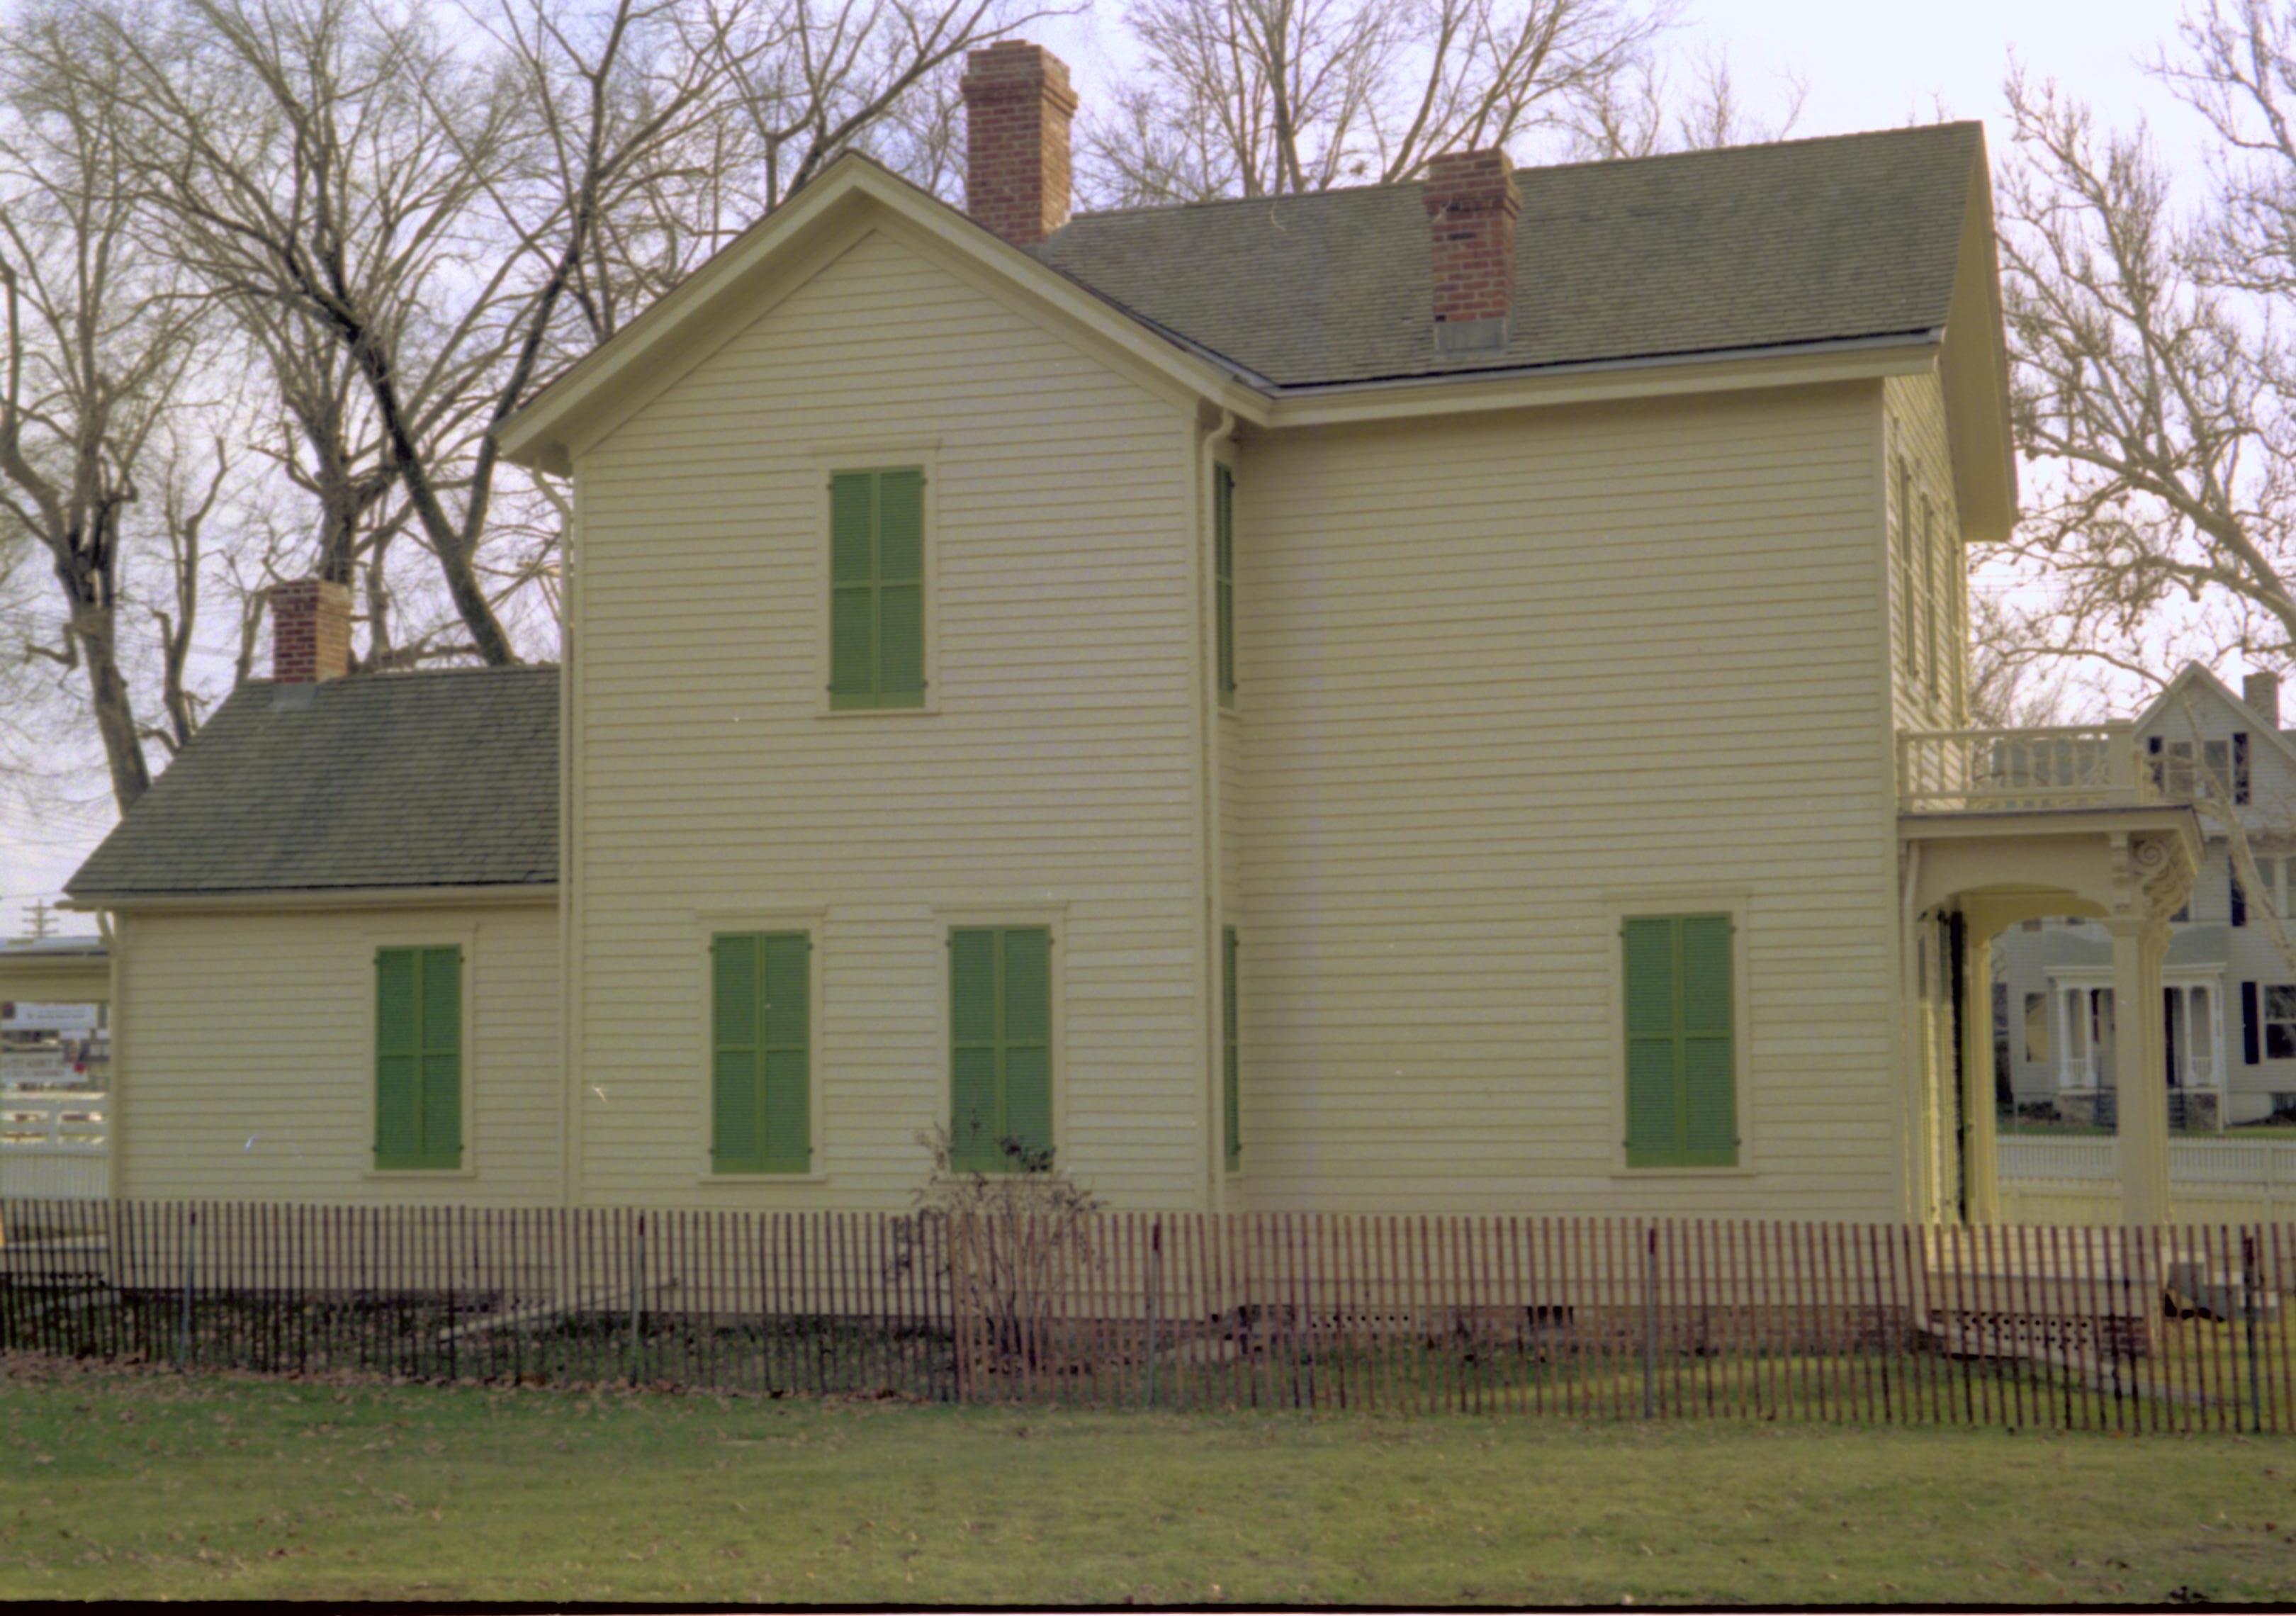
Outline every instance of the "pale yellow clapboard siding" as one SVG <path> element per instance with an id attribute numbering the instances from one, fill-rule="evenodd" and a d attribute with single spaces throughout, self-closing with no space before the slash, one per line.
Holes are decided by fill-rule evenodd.
<path id="1" fill-rule="evenodd" d="M 1925 492 L 1934 505 L 1938 541 L 1948 551 L 1948 575 L 1964 580 L 1946 613 L 1951 648 L 1940 695 L 1933 696 L 1928 687 L 1925 660 L 1921 679 L 1913 678 L 1906 666 L 1902 645 L 1903 604 L 1898 594 L 1903 576 L 1892 551 L 1890 644 L 1893 675 L 1893 717 L 1898 729 L 1961 727 L 1966 705 L 1968 646 L 1966 563 L 1956 506 L 1941 383 L 1934 373 L 1887 379 L 1883 384 L 1886 442 L 1885 474 L 1890 478 L 1891 545 L 1901 542 L 1896 532 L 1895 457 L 1902 453 L 1913 468 L 1915 523 L 1918 530 L 1919 499 Z"/>
<path id="2" fill-rule="evenodd" d="M 1243 992 L 1245 1203 L 1257 1208 L 1755 1211 L 1886 1218 L 1896 1212 L 1891 1072 L 1893 856 L 1878 503 L 1879 390 L 1873 386 L 1452 421 L 1416 429 L 1250 437 L 1239 471 L 1240 677 L 1246 692 L 1242 881 L 1252 944 Z M 1753 1176 L 1619 1176 L 1613 902 L 1662 890 L 1742 906 L 1749 1015 L 1739 1034 Z"/>
<path id="3" fill-rule="evenodd" d="M 1201 825 L 1191 792 L 1201 761 L 1192 717 L 1194 533 L 1190 422 L 1183 413 L 884 235 L 875 235 L 742 332 L 581 458 L 580 779 L 581 1194 L 586 1200 L 763 1206 L 902 1206 L 926 1175 L 915 1134 L 947 1117 L 945 909 L 1054 910 L 1062 1016 L 1057 1127 L 1067 1164 L 1118 1205 L 1196 1204 L 1205 1172 L 1199 1090 Z M 705 1183 L 704 980 L 698 916 L 816 908 L 817 1182 Z M 822 717 L 821 603 L 824 560 L 821 447 L 934 442 L 931 510 L 937 714 Z M 851 463 L 901 463 L 895 447 Z"/>
<path id="4" fill-rule="evenodd" d="M 124 1151 L 114 1190 L 122 1196 L 366 1203 L 551 1204 L 558 1199 L 562 1116 L 557 915 L 548 902 L 514 907 L 289 909 L 235 915 L 140 915 L 125 917 L 120 997 L 133 1032 L 119 1076 Z M 374 949 L 381 945 L 429 941 L 463 945 L 465 973 L 465 1174 L 373 1176 Z"/>

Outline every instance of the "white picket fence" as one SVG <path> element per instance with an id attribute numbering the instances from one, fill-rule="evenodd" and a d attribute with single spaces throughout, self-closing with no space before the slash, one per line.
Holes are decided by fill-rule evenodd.
<path id="1" fill-rule="evenodd" d="M 103 1199 L 109 1195 L 109 1095 L 90 1092 L 0 1090 L 0 1196 L 48 1199 Z"/>
<path id="2" fill-rule="evenodd" d="M 2296 1214 L 2296 1141 L 2247 1140 L 2221 1137 L 2181 1137 L 2169 1143 L 2172 1210 L 2177 1222 L 2210 1224 L 2283 1221 Z M 2112 1223 L 2119 1220 L 2120 1205 L 2115 1139 L 2003 1137 L 1997 1145 L 2003 1216 L 2019 1223 Z"/>

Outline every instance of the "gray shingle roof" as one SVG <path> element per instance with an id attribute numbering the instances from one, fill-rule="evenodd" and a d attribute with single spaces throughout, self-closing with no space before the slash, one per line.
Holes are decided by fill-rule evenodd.
<path id="1" fill-rule="evenodd" d="M 264 890 L 551 883 L 558 875 L 558 669 L 537 667 L 358 677 L 286 689 L 259 681 L 239 688 L 66 885 L 75 898 L 209 894 Z"/>
<path id="2" fill-rule="evenodd" d="M 1432 341 L 1427 217 L 1415 184 L 1079 216 L 1035 250 L 1038 258 L 1136 314 L 1283 386 L 1704 353 L 1929 331 L 1945 324 L 1970 185 L 1979 173 L 1982 126 L 1968 122 L 1620 161 L 1519 169 L 1518 288 L 1509 345 L 1493 355 L 1438 356 Z"/>

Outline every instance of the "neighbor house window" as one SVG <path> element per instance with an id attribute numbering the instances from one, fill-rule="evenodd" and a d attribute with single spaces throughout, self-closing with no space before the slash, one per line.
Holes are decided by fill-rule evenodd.
<path id="1" fill-rule="evenodd" d="M 810 1169 L 810 937 L 800 931 L 718 934 L 711 939 L 711 1165 L 714 1174 L 802 1173 Z"/>
<path id="2" fill-rule="evenodd" d="M 1726 914 L 1629 917 L 1622 924 L 1626 1047 L 1627 1164 L 1630 1167 L 1732 1166 L 1737 1161 L 1734 1088 L 1733 922 Z"/>
<path id="3" fill-rule="evenodd" d="M 2029 992 L 2023 996 L 2023 1033 L 2024 1058 L 2029 1065 L 2045 1065 L 2050 1059 L 2051 1020 L 2048 996 L 2043 993 Z"/>
<path id="4" fill-rule="evenodd" d="M 379 1169 L 455 1169 L 462 1166 L 463 1128 L 462 949 L 448 946 L 380 947 L 374 956 L 376 999 L 374 1167 Z"/>
<path id="5" fill-rule="evenodd" d="M 2228 797 L 2234 804 L 2247 804 L 2251 800 L 2248 735 L 2243 732 L 2226 738 L 2203 741 L 2197 751 L 2192 741 L 2150 737 L 2147 745 L 2154 783 L 2164 795 L 2174 800 L 2223 800 Z"/>
<path id="6" fill-rule="evenodd" d="M 2296 1059 L 2296 986 L 2267 985 L 2263 989 L 2266 1056 L 2274 1060 Z"/>
<path id="7" fill-rule="evenodd" d="M 1239 1165 L 1242 1147 L 1240 1133 L 1240 1053 L 1238 994 L 1238 935 L 1234 927 L 1223 928 L 1222 950 L 1223 1057 L 1223 1120 L 1225 1161 L 1231 1169 Z"/>
<path id="8" fill-rule="evenodd" d="M 1235 657 L 1234 526 L 1234 480 L 1231 469 L 1219 463 L 1214 469 L 1214 570 L 1215 573 L 1218 693 L 1222 706 L 1233 706 L 1237 684 Z"/>
<path id="9" fill-rule="evenodd" d="M 949 935 L 951 1003 L 952 1165 L 964 1171 L 1004 1171 L 1029 1158 L 1048 1161 L 1053 1146 L 1052 1083 L 1053 1077 L 1051 931 L 1043 926 L 954 927 Z"/>
<path id="10" fill-rule="evenodd" d="M 922 470 L 902 468 L 833 473 L 831 481 L 830 700 L 833 710 L 876 710 L 921 707 L 925 694 L 925 625 Z"/>

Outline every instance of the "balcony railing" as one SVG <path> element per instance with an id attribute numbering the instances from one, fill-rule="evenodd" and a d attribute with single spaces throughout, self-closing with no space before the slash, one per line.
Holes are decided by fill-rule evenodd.
<path id="1" fill-rule="evenodd" d="M 1901 810 L 1909 813 L 1972 812 L 2136 805 L 2159 800 L 2149 772 L 2140 767 L 2134 725 L 2114 724 L 2004 730 L 1907 731 L 1898 735 L 1898 780 Z"/>

